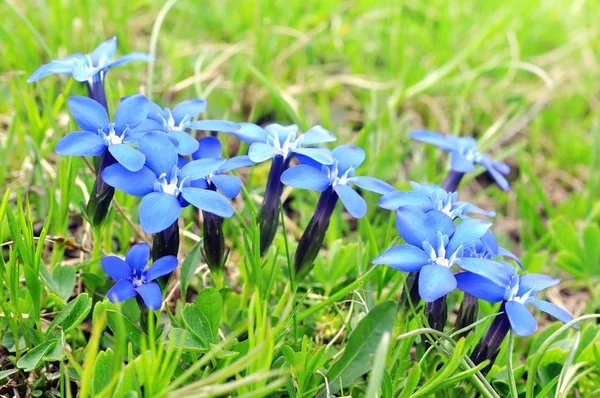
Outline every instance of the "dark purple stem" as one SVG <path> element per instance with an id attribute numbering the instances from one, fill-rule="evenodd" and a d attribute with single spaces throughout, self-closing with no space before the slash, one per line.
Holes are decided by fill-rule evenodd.
<path id="1" fill-rule="evenodd" d="M 481 371 L 484 375 L 488 372 L 496 358 L 500 350 L 501 344 L 508 333 L 510 329 L 510 323 L 507 315 L 505 311 L 505 302 L 503 302 L 500 308 L 501 314 L 497 315 L 486 334 L 476 347 L 470 357 L 476 366 L 486 360 L 490 360 L 490 365 Z"/>
<path id="2" fill-rule="evenodd" d="M 447 175 L 441 185 L 441 188 L 448 192 L 456 192 L 461 181 L 464 176 L 465 173 L 462 173 L 451 170 Z"/>

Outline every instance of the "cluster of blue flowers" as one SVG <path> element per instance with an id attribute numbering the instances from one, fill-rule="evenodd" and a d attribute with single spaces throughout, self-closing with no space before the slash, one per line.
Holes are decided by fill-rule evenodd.
<path id="1" fill-rule="evenodd" d="M 372 177 L 357 175 L 357 169 L 366 159 L 365 150 L 351 145 L 340 145 L 331 150 L 317 145 L 336 141 L 336 137 L 321 126 L 315 126 L 301 134 L 297 125 L 271 124 L 263 128 L 255 124 L 216 120 L 195 120 L 207 107 L 206 101 L 199 99 L 184 100 L 172 109 L 162 108 L 144 96 L 137 94 L 122 98 L 111 121 L 104 86 L 106 71 L 134 60 L 151 61 L 151 57 L 143 53 L 133 53 L 111 61 L 116 49 L 116 37 L 103 43 L 90 54 L 77 54 L 45 64 L 30 76 L 30 83 L 51 74 L 65 74 L 87 85 L 89 97 L 75 96 L 68 99 L 69 109 L 80 130 L 65 135 L 55 147 L 62 156 L 96 156 L 97 178 L 85 215 L 95 228 L 101 228 L 109 209 L 115 189 L 140 198 L 139 221 L 144 232 L 153 234 L 152 265 L 146 269 L 151 250 L 146 242 L 133 246 L 124 261 L 114 256 L 104 257 L 102 267 L 116 283 L 107 293 L 110 300 L 121 301 L 138 296 L 147 308 L 157 310 L 162 304 L 161 278 L 166 278 L 176 267 L 179 242 L 178 220 L 183 208 L 191 205 L 202 211 L 204 222 L 204 257 L 214 275 L 222 272 L 226 258 L 222 221 L 235 213 L 230 201 L 240 193 L 242 182 L 229 171 L 271 160 L 271 167 L 259 216 L 261 257 L 271 245 L 279 224 L 280 201 L 284 185 L 321 192 L 316 209 L 298 244 L 295 256 L 296 277 L 304 277 L 310 272 L 320 249 L 338 199 L 351 217 L 360 218 L 367 214 L 367 203 L 351 185 L 382 195 L 378 205 L 396 212 L 396 228 L 405 243 L 391 247 L 372 261 L 411 274 L 414 285 L 409 287 L 428 304 L 430 320 L 441 328 L 445 325 L 445 297 L 457 287 L 465 293 L 463 312 L 472 316 L 460 317 L 473 323 L 478 299 L 503 303 L 497 324 L 508 325 L 519 335 L 526 336 L 536 331 L 536 321 L 526 307 L 529 303 L 566 323 L 573 318 L 554 304 L 535 298 L 538 292 L 559 282 L 556 278 L 533 274 L 519 275 L 510 260 L 523 267 L 516 256 L 500 246 L 490 229 L 491 222 L 473 216 L 492 218 L 495 213 L 458 200 L 457 189 L 462 178 L 478 164 L 484 166 L 501 188 L 507 191 L 509 167 L 479 152 L 474 138 L 449 136 L 421 130 L 411 133 L 415 140 L 433 144 L 450 153 L 451 170 L 441 186 L 411 183 L 412 191 L 397 191 L 388 183 Z M 211 134 L 199 140 L 190 133 L 195 130 L 230 134 L 249 145 L 248 155 L 224 158 L 219 140 Z M 485 347 L 486 352 L 497 352 L 499 346 Z M 488 332 L 504 336 L 509 330 Z M 291 166 L 294 158 L 299 165 Z"/>

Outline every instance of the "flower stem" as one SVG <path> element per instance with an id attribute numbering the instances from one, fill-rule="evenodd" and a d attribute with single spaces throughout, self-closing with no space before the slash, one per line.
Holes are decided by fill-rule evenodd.
<path id="1" fill-rule="evenodd" d="M 486 334 L 476 347 L 470 357 L 476 366 L 486 360 L 490 360 L 490 365 L 481 371 L 484 375 L 489 371 L 499 352 L 502 342 L 510 330 L 510 323 L 505 310 L 505 302 L 503 302 L 500 308 L 500 314 L 495 318 Z"/>
<path id="2" fill-rule="evenodd" d="M 114 196 L 114 188 L 105 183 L 101 176 L 103 169 L 117 162 L 107 149 L 101 156 L 99 166 L 97 169 L 97 175 L 95 183 L 86 208 L 88 218 L 94 228 L 101 227 L 107 217 L 111 202 Z"/>
<path id="3" fill-rule="evenodd" d="M 331 186 L 327 190 L 322 193 L 314 213 L 299 242 L 295 256 L 295 272 L 297 280 L 301 279 L 309 273 L 319 252 L 329 225 L 330 219 L 338 200 L 338 196 Z"/>
<path id="4" fill-rule="evenodd" d="M 456 192 L 461 181 L 465 173 L 458 172 L 451 170 L 446 176 L 443 182 L 442 181 L 441 187 L 448 192 Z"/>
<path id="5" fill-rule="evenodd" d="M 88 90 L 88 96 L 99 103 L 105 108 L 108 114 L 108 108 L 106 95 L 104 83 L 103 79 L 94 78 L 92 82 L 87 82 L 85 83 Z"/>

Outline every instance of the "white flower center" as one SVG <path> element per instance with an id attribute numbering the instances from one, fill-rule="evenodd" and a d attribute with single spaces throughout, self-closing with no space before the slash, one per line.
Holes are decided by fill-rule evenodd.
<path id="1" fill-rule="evenodd" d="M 110 123 L 108 127 L 109 131 L 107 135 L 102 129 L 99 129 L 99 131 L 102 135 L 105 142 L 107 146 L 118 144 L 122 143 L 125 136 L 125 132 L 126 132 L 128 128 L 127 128 L 119 135 L 116 133 L 114 123 Z"/>
<path id="2" fill-rule="evenodd" d="M 158 181 L 158 187 L 155 186 L 155 190 L 158 190 L 170 195 L 177 197 L 181 192 L 183 188 L 184 184 L 187 180 L 187 176 L 179 181 L 178 174 L 178 169 L 176 165 L 172 170 L 170 179 L 167 179 L 167 173 L 163 173 L 159 176 Z"/>

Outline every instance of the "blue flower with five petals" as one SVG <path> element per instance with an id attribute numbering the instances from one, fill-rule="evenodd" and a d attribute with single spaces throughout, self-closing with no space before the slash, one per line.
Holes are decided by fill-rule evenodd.
<path id="1" fill-rule="evenodd" d="M 108 256 L 103 258 L 101 262 L 102 267 L 105 271 L 116 283 L 108 292 L 107 296 L 111 302 L 121 302 L 139 295 L 149 309 L 154 310 L 160 309 L 162 301 L 162 293 L 159 285 L 155 280 L 160 277 L 170 274 L 177 266 L 178 262 L 176 256 L 165 256 L 155 261 L 150 267 L 146 268 L 150 255 L 150 246 L 146 243 L 135 244 L 128 252 L 125 261 L 118 257 L 114 256 Z"/>
<path id="2" fill-rule="evenodd" d="M 215 191 L 195 187 L 191 184 L 196 180 L 200 180 L 210 175 L 216 171 L 227 161 L 223 158 L 211 159 L 201 159 L 189 162 L 181 161 L 174 147 L 166 136 L 152 133 L 146 135 L 139 145 L 140 151 L 145 154 L 146 160 L 145 164 L 140 170 L 133 172 L 118 164 L 107 167 L 102 173 L 102 177 L 108 185 L 134 196 L 142 197 L 139 212 L 139 219 L 143 230 L 148 233 L 156 234 L 166 229 L 178 220 L 183 207 L 191 204 L 200 209 L 217 215 L 221 217 L 229 217 L 233 215 L 233 208 L 227 199 Z"/>
<path id="3" fill-rule="evenodd" d="M 73 156 L 98 156 L 103 154 L 107 149 L 114 158 L 125 168 L 130 171 L 138 171 L 144 166 L 145 156 L 133 147 L 137 142 L 138 135 L 131 131 L 146 119 L 148 112 L 149 101 L 144 95 L 134 95 L 129 97 L 119 105 L 114 116 L 114 122 L 110 122 L 106 109 L 98 102 L 87 97 L 79 96 L 69 97 L 68 103 L 71 113 L 82 131 L 73 132 L 60 139 L 56 146 L 56 152 L 62 155 Z"/>
<path id="4" fill-rule="evenodd" d="M 508 191 L 510 188 L 509 184 L 504 175 L 509 174 L 510 168 L 507 164 L 493 160 L 489 156 L 478 151 L 475 138 L 469 137 L 458 137 L 422 130 L 416 130 L 411 132 L 411 137 L 416 140 L 434 145 L 443 150 L 451 154 L 450 162 L 452 170 L 459 173 L 466 173 L 474 171 L 476 163 L 482 165 L 489 172 L 501 189 Z"/>
<path id="5" fill-rule="evenodd" d="M 115 60 L 111 60 L 116 51 L 117 39 L 118 38 L 114 37 L 102 43 L 90 54 L 74 54 L 58 60 L 54 60 L 38 68 L 27 80 L 28 83 L 34 82 L 40 79 L 53 74 L 61 74 L 74 77 L 75 81 L 92 83 L 94 81 L 103 81 L 105 74 L 109 69 L 134 61 L 152 61 L 153 57 L 145 53 L 139 52 L 134 52 L 120 57 Z"/>

